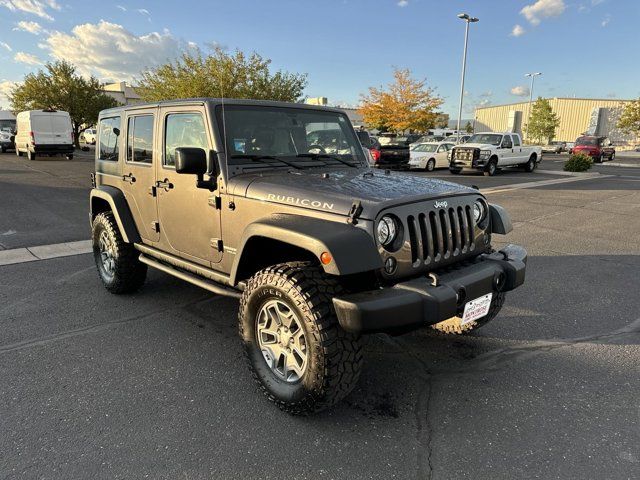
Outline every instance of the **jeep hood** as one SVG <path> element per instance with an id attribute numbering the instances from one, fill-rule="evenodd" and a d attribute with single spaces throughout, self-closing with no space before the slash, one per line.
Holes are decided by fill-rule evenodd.
<path id="1" fill-rule="evenodd" d="M 354 202 L 360 201 L 363 209 L 360 217 L 366 219 L 374 219 L 380 210 L 396 205 L 442 198 L 452 196 L 479 193 L 476 189 L 445 181 L 410 174 L 369 169 L 358 169 L 339 168 L 331 169 L 281 170 L 235 176 L 230 181 L 229 192 L 236 195 L 258 200 L 347 215 Z"/>

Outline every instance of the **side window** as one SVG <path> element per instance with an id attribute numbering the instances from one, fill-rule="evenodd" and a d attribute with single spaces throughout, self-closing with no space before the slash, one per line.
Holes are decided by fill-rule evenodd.
<path id="1" fill-rule="evenodd" d="M 197 113 L 177 113 L 167 115 L 165 122 L 164 161 L 164 165 L 171 166 L 175 166 L 175 150 L 179 147 L 196 147 L 208 150 L 209 148 L 206 130 L 204 120 L 201 114 Z"/>
<path id="2" fill-rule="evenodd" d="M 114 161 L 118 161 L 120 128 L 120 116 L 101 119 L 98 129 L 99 133 L 99 159 L 103 160 Z"/>
<path id="3" fill-rule="evenodd" d="M 441 153 L 447 151 L 446 145 L 440 145 L 438 148 L 437 153 Z"/>
<path id="4" fill-rule="evenodd" d="M 513 140 L 513 146 L 520 146 L 520 138 L 516 135 L 514 135 L 512 136 Z"/>
<path id="5" fill-rule="evenodd" d="M 127 131 L 127 162 L 152 163 L 153 143 L 153 129 L 154 119 L 153 115 L 145 115 L 139 116 L 129 117 Z"/>

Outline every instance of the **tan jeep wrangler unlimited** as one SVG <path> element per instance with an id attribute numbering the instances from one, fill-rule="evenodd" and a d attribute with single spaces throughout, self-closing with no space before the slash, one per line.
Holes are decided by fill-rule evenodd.
<path id="1" fill-rule="evenodd" d="M 374 332 L 398 334 L 429 326 L 447 333 L 463 333 L 475 330 L 494 318 L 503 304 L 505 293 L 523 284 L 527 252 L 513 244 L 496 252 L 491 247 L 491 234 L 507 234 L 512 226 L 504 209 L 488 203 L 476 189 L 433 179 L 369 168 L 368 160 L 345 113 L 337 109 L 265 101 L 194 99 L 116 108 L 100 112 L 94 183 L 90 196 L 90 213 L 95 261 L 104 286 L 112 293 L 130 293 L 143 286 L 148 265 L 215 293 L 239 298 L 239 329 L 250 367 L 265 394 L 282 409 L 295 414 L 321 410 L 344 398 L 356 385 L 363 361 L 361 335 Z"/>

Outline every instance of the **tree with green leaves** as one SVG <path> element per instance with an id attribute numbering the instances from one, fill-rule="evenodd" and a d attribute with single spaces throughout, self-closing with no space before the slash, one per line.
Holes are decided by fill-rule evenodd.
<path id="1" fill-rule="evenodd" d="M 469 121 L 467 121 L 465 128 L 465 132 L 468 134 L 473 134 L 474 129 L 472 123 Z"/>
<path id="2" fill-rule="evenodd" d="M 618 128 L 629 134 L 640 135 L 640 99 L 630 102 L 625 105 L 619 120 L 618 123 Z"/>
<path id="3" fill-rule="evenodd" d="M 560 123 L 560 119 L 553 111 L 549 101 L 539 97 L 533 105 L 529 117 L 528 123 L 524 128 L 527 138 L 532 139 L 538 143 L 549 142 L 554 138 L 556 130 Z"/>
<path id="4" fill-rule="evenodd" d="M 101 110 L 117 106 L 119 102 L 101 91 L 101 84 L 94 76 L 87 78 L 78 74 L 74 65 L 66 61 L 58 61 L 53 63 L 47 63 L 44 70 L 26 75 L 23 83 L 13 88 L 8 96 L 12 110 L 15 114 L 21 111 L 41 109 L 54 109 L 68 112 L 71 118 L 76 148 L 79 147 L 79 131 L 82 126 L 96 123 Z"/>
<path id="5" fill-rule="evenodd" d="M 271 60 L 265 59 L 255 52 L 247 56 L 238 50 L 230 54 L 219 48 L 215 48 L 211 54 L 204 56 L 201 52 L 193 53 L 186 52 L 177 60 L 142 72 L 140 81 L 136 90 L 145 101 L 159 101 L 183 98 L 206 97 L 219 97 L 284 101 L 293 102 L 299 100 L 307 83 L 307 75 L 291 73 L 279 70 L 275 72 L 270 71 Z"/>
<path id="6" fill-rule="evenodd" d="M 407 69 L 395 69 L 393 75 L 394 81 L 388 85 L 386 89 L 373 87 L 369 87 L 369 95 L 361 95 L 361 107 L 357 110 L 363 117 L 364 122 L 371 128 L 396 132 L 415 131 L 425 131 L 436 126 L 438 119 L 442 120 L 441 114 L 438 110 L 444 100 L 435 94 L 435 90 L 426 86 L 426 80 L 416 80 L 411 77 L 411 72 Z"/>

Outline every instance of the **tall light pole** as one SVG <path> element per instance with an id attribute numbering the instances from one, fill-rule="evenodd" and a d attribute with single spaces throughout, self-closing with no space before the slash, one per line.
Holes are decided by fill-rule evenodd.
<path id="1" fill-rule="evenodd" d="M 468 40 L 469 31 L 469 27 L 470 23 L 475 23 L 479 21 L 479 19 L 475 17 L 472 17 L 466 13 L 462 13 L 457 15 L 458 17 L 466 22 L 464 46 L 462 66 L 461 86 L 460 95 L 459 109 L 457 123 L 457 142 L 459 142 L 460 138 L 461 118 L 463 105 L 464 87 L 465 78 L 466 70 L 466 63 Z"/>
<path id="2" fill-rule="evenodd" d="M 530 120 L 531 113 L 532 107 L 533 92 L 535 76 L 539 76 L 543 74 L 540 72 L 535 72 L 533 73 L 529 73 L 525 74 L 525 77 L 531 77 L 530 96 L 528 109 L 527 122 L 527 127 Z"/>

